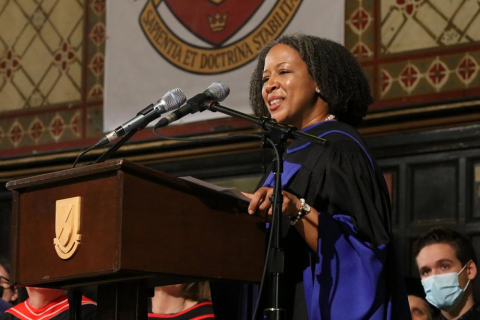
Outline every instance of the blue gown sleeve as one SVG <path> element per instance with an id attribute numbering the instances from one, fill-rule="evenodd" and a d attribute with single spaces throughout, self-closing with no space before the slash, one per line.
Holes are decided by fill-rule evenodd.
<path id="1" fill-rule="evenodd" d="M 304 286 L 308 312 L 310 320 L 331 319 L 410 319 L 410 314 L 404 289 L 398 282 L 399 275 L 391 246 L 390 207 L 387 190 L 382 174 L 368 155 L 354 141 L 339 141 L 325 150 L 314 178 L 316 182 L 310 181 L 316 187 L 311 189 L 314 206 L 319 212 L 318 235 L 318 253 L 312 253 L 311 266 L 304 271 Z"/>

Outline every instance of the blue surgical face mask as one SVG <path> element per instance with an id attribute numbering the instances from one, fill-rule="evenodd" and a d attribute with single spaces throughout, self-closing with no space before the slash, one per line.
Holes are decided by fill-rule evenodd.
<path id="1" fill-rule="evenodd" d="M 449 312 L 453 310 L 457 306 L 461 299 L 470 282 L 470 278 L 468 281 L 466 287 L 462 290 L 459 285 L 458 275 L 460 275 L 466 267 L 468 262 L 459 273 L 454 272 L 436 275 L 433 275 L 427 278 L 421 280 L 426 294 L 426 300 L 433 305 L 442 310 Z"/>

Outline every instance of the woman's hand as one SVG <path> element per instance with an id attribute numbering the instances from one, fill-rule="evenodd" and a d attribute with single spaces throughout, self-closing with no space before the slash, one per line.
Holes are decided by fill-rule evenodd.
<path id="1" fill-rule="evenodd" d="M 249 214 L 257 213 L 263 217 L 265 217 L 268 215 L 272 215 L 273 209 L 273 197 L 273 188 L 267 187 L 262 187 L 253 194 L 247 193 L 242 193 L 246 196 L 251 199 L 248 209 Z M 286 191 L 282 191 L 283 196 L 282 213 L 286 216 L 292 216 L 297 214 L 301 205 L 299 199 L 294 195 Z"/>
<path id="2" fill-rule="evenodd" d="M 262 187 L 253 194 L 241 192 L 250 199 L 250 204 L 247 211 L 252 215 L 257 213 L 266 219 L 267 217 L 272 215 L 272 200 L 273 189 L 268 187 Z M 318 240 L 318 232 L 317 228 L 318 224 L 318 211 L 312 207 L 310 213 L 296 223 L 295 228 L 314 252 L 317 252 Z M 301 206 L 300 200 L 294 195 L 286 191 L 282 191 L 283 196 L 282 213 L 286 216 L 293 216 L 298 214 Z"/>

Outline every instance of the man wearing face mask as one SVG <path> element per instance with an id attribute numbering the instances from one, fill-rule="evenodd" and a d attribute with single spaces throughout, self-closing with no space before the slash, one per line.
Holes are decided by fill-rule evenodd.
<path id="1" fill-rule="evenodd" d="M 470 241 L 463 235 L 455 231 L 445 227 L 439 227 L 431 230 L 417 240 L 414 246 L 413 251 L 426 295 L 427 301 L 441 310 L 440 319 L 445 319 L 449 320 L 454 319 L 461 320 L 480 319 L 480 304 L 475 301 L 473 293 L 473 281 L 477 274 L 477 263 L 474 249 Z"/>

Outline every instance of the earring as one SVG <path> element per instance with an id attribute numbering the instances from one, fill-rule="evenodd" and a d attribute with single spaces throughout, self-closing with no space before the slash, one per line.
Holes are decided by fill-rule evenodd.
<path id="1" fill-rule="evenodd" d="M 315 89 L 316 93 L 320 93 L 320 89 L 318 87 Z"/>

